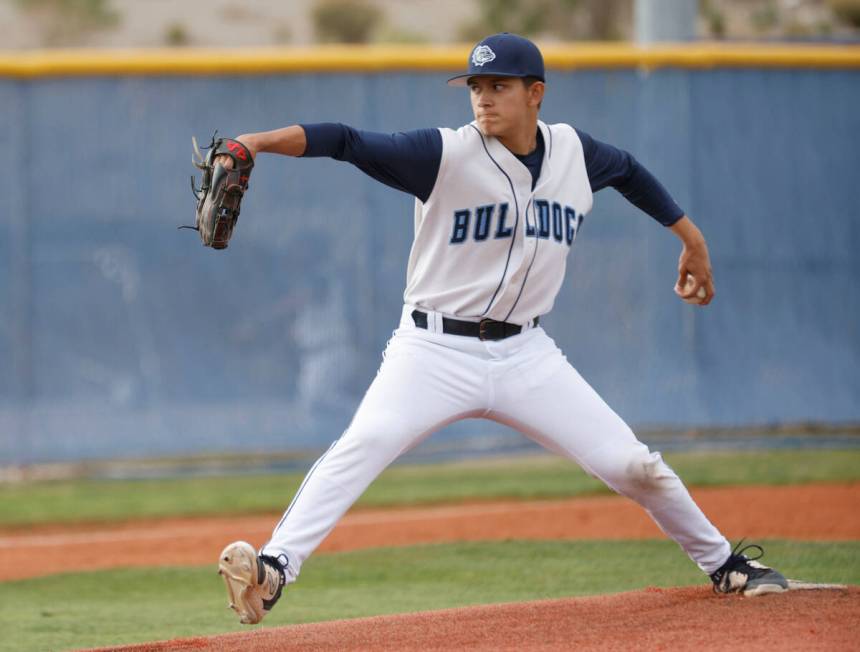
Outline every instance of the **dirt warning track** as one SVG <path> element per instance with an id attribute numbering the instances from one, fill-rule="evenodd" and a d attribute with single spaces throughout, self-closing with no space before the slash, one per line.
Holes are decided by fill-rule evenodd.
<path id="1" fill-rule="evenodd" d="M 630 500 L 617 496 L 595 496 L 561 500 L 526 502 L 489 502 L 447 506 L 356 510 L 347 515 L 320 547 L 321 552 L 438 542 L 519 539 L 622 539 L 665 538 L 644 511 Z M 74 526 L 0 532 L 0 581 L 57 573 L 120 567 L 215 563 L 221 548 L 232 540 L 245 539 L 258 546 L 266 541 L 280 514 L 135 522 L 112 526 Z M 784 538 L 800 540 L 860 540 L 860 482 L 777 487 L 727 487 L 692 490 L 695 499 L 720 530 L 731 539 L 747 538 Z"/>

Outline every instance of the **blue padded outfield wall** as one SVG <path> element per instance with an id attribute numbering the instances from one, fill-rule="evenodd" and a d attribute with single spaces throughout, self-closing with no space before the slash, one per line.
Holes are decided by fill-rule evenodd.
<path id="1" fill-rule="evenodd" d="M 2 174 L 0 178 L 0 465 L 43 461 L 229 451 L 275 451 L 322 448 L 341 433 L 371 380 L 399 315 L 412 229 L 412 198 L 374 182 L 346 163 L 261 155 L 234 239 L 224 253 L 202 247 L 196 233 L 175 228 L 192 220 L 190 136 L 206 141 L 216 127 L 226 136 L 299 122 L 339 121 L 367 129 L 394 131 L 429 126 L 460 126 L 471 119 L 466 92 L 445 86 L 446 73 L 393 73 L 0 79 Z M 542 118 L 572 123 L 598 138 L 629 150 L 660 178 L 708 236 L 719 294 L 705 311 L 681 303 L 672 292 L 680 246 L 673 235 L 609 189 L 600 192 L 571 253 L 566 283 L 545 325 L 578 369 L 628 422 L 639 428 L 761 425 L 804 422 L 855 423 L 860 421 L 860 207 L 860 70 L 664 69 L 647 73 L 634 69 L 551 72 Z M 436 435 L 443 439 L 501 430 L 489 422 L 467 422 Z"/>

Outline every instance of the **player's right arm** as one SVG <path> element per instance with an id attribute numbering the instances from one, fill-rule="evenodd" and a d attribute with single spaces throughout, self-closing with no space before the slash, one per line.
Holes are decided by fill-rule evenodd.
<path id="1" fill-rule="evenodd" d="M 307 145 L 306 135 L 302 126 L 294 125 L 278 129 L 264 132 L 248 133 L 237 136 L 235 140 L 240 142 L 252 153 L 252 158 L 256 159 L 258 153 L 262 152 L 273 153 L 297 157 L 303 155 Z M 219 156 L 215 160 L 226 168 L 232 168 L 232 160 L 226 156 Z"/>
<path id="2" fill-rule="evenodd" d="M 264 152 L 303 157 L 327 157 L 351 163 L 373 178 L 391 187 L 413 195 L 424 201 L 430 196 L 435 183 L 442 157 L 442 139 L 438 129 L 424 129 L 406 132 L 384 133 L 360 130 L 338 123 L 321 123 L 290 126 L 270 131 L 244 134 L 237 137 L 255 156 L 259 152 Z"/>
<path id="3" fill-rule="evenodd" d="M 308 145 L 304 128 L 298 124 L 274 130 L 240 135 L 236 139 L 243 143 L 252 153 L 255 158 L 258 152 L 272 153 L 298 157 L 303 155 Z"/>

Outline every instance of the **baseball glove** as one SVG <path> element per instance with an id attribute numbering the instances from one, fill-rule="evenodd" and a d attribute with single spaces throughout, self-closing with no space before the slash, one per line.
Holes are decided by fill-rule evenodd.
<path id="1" fill-rule="evenodd" d="M 196 187 L 195 176 L 191 177 L 192 190 L 197 200 L 196 225 L 178 227 L 197 230 L 204 245 L 217 249 L 223 249 L 227 247 L 240 212 L 240 205 L 244 194 L 248 187 L 248 182 L 254 163 L 252 154 L 241 142 L 228 138 L 216 138 L 217 131 L 213 136 L 204 159 L 196 140 L 192 137 L 194 155 L 191 162 L 202 171 L 201 187 Z M 225 166 L 217 158 L 225 156 L 232 160 L 232 166 Z"/>

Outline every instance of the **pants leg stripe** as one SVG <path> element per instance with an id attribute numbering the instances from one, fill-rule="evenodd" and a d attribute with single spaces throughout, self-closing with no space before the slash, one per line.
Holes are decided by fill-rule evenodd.
<path id="1" fill-rule="evenodd" d="M 333 442 L 327 451 L 317 460 L 303 480 L 293 499 L 276 527 L 274 528 L 273 535 L 278 531 L 289 514 L 305 487 L 314 472 L 333 448 L 340 440 L 340 438 Z"/>

